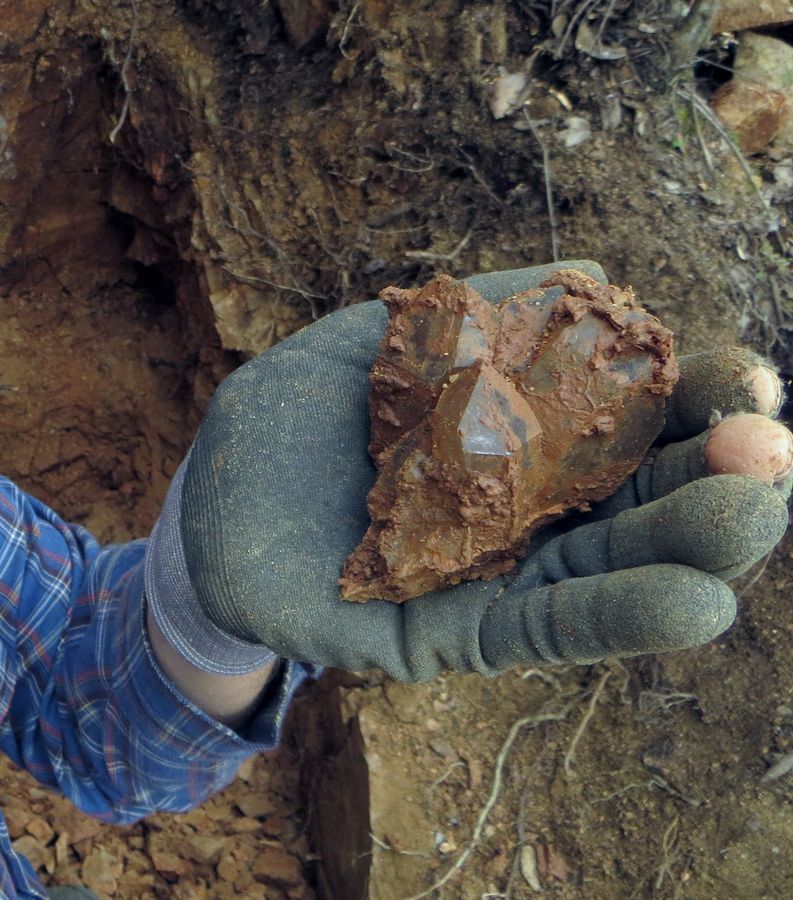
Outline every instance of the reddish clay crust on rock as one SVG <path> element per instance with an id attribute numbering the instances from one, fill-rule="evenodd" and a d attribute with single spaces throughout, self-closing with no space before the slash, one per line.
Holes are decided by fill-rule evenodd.
<path id="1" fill-rule="evenodd" d="M 538 289 L 524 292 L 493 306 L 466 284 L 441 275 L 419 290 L 385 289 L 380 295 L 389 311 L 389 323 L 370 376 L 371 454 L 380 473 L 367 501 L 372 524 L 346 563 L 340 580 L 342 597 L 356 601 L 378 598 L 399 602 L 472 578 L 490 578 L 513 569 L 536 531 L 564 513 L 607 497 L 634 471 L 663 425 L 664 402 L 678 378 L 670 331 L 637 305 L 631 289 L 602 285 L 576 270 L 561 270 Z"/>

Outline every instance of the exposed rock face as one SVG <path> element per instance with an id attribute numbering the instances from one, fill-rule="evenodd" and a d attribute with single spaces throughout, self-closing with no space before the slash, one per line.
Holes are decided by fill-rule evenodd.
<path id="1" fill-rule="evenodd" d="M 678 379 L 670 332 L 637 305 L 630 289 L 601 285 L 576 270 L 562 270 L 541 287 L 492 306 L 465 284 L 443 275 L 419 290 L 388 288 L 381 294 L 391 317 L 371 374 L 372 454 L 380 473 L 367 501 L 373 524 L 344 566 L 341 595 L 351 600 L 386 599 L 400 602 L 468 578 L 488 578 L 512 570 L 536 530 L 566 512 L 607 497 L 636 468 L 663 425 L 664 400 Z"/>

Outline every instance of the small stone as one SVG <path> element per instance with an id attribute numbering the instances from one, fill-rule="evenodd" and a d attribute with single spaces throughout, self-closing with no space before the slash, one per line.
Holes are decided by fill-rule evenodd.
<path id="1" fill-rule="evenodd" d="M 522 103 L 524 93 L 529 79 L 526 72 L 514 72 L 512 73 L 505 73 L 497 77 L 492 86 L 489 102 L 490 109 L 494 119 L 499 120 L 509 115 L 519 109 Z"/>
<path id="2" fill-rule="evenodd" d="M 25 826 L 25 831 L 33 836 L 43 844 L 47 844 L 54 835 L 54 830 L 45 819 L 37 816 L 29 820 Z"/>
<path id="3" fill-rule="evenodd" d="M 521 874 L 526 882 L 533 891 L 538 892 L 542 892 L 542 887 L 537 869 L 537 859 L 535 850 L 532 845 L 524 845 L 520 851 L 519 863 Z"/>
<path id="4" fill-rule="evenodd" d="M 69 858 L 69 851 L 70 839 L 69 832 L 65 831 L 59 834 L 54 845 L 55 861 L 56 867 L 63 865 Z"/>
<path id="5" fill-rule="evenodd" d="M 734 79 L 718 89 L 711 100 L 712 109 L 729 131 L 733 133 L 742 152 L 749 155 L 762 152 L 777 135 L 789 113 L 788 103 L 784 93 L 768 88 L 763 85 L 746 82 L 740 79 Z"/>
<path id="6" fill-rule="evenodd" d="M 450 761 L 457 758 L 457 755 L 454 749 L 447 741 L 441 740 L 431 740 L 427 742 L 431 750 L 446 761 Z"/>
<path id="7" fill-rule="evenodd" d="M 243 761 L 240 765 L 237 772 L 237 777 L 248 784 L 252 777 L 255 761 L 254 757 L 250 757 Z"/>
<path id="8" fill-rule="evenodd" d="M 184 859 L 172 853 L 154 850 L 150 850 L 149 854 L 153 865 L 156 870 L 166 881 L 173 882 L 177 881 L 187 873 L 188 869 L 188 865 Z"/>
<path id="9" fill-rule="evenodd" d="M 26 834 L 11 843 L 14 851 L 27 858 L 33 867 L 38 870 L 45 869 L 48 871 L 54 871 L 54 852 L 51 848 L 47 848 L 32 835 Z"/>
<path id="10" fill-rule="evenodd" d="M 214 864 L 219 860 L 228 843 L 227 839 L 203 835 L 192 835 L 185 840 L 184 845 L 184 852 L 188 857 L 196 862 L 206 864 Z"/>
<path id="11" fill-rule="evenodd" d="M 246 817 L 239 817 L 231 820 L 229 824 L 230 829 L 233 833 L 242 834 L 255 832 L 262 828 L 262 822 L 258 819 Z"/>
<path id="12" fill-rule="evenodd" d="M 242 798 L 236 802 L 236 806 L 246 817 L 255 818 L 262 818 L 272 814 L 276 808 L 271 798 L 268 797 L 263 794 L 251 794 Z"/>
<path id="13" fill-rule="evenodd" d="M 266 819 L 262 825 L 262 829 L 264 833 L 271 837 L 281 837 L 284 832 L 286 826 L 286 822 L 283 817 L 277 816 L 273 816 Z"/>
<path id="14" fill-rule="evenodd" d="M 301 862 L 297 857 L 275 848 L 263 848 L 252 864 L 251 871 L 255 879 L 264 883 L 272 883 L 289 887 L 296 887 L 300 885 L 303 879 Z"/>
<path id="15" fill-rule="evenodd" d="M 237 877 L 233 881 L 235 889 L 238 893 L 244 892 L 247 888 L 253 884 L 253 877 L 249 870 L 245 869 L 238 873 Z"/>
<path id="16" fill-rule="evenodd" d="M 70 821 L 69 831 L 73 845 L 93 837 L 102 829 L 102 825 L 96 820 L 84 815 L 77 817 L 73 817 Z"/>
<path id="17" fill-rule="evenodd" d="M 10 836 L 13 840 L 22 836 L 25 832 L 25 826 L 31 818 L 30 812 L 17 806 L 10 806 L 3 811 L 7 828 Z"/>
<path id="18" fill-rule="evenodd" d="M 233 857 L 226 855 L 221 859 L 217 865 L 216 870 L 218 877 L 227 882 L 234 882 L 239 875 L 239 868 Z"/>
<path id="19" fill-rule="evenodd" d="M 589 122 L 586 118 L 579 116 L 569 116 L 565 122 L 565 128 L 558 133 L 567 149 L 573 149 L 589 140 L 592 135 L 591 127 Z"/>
<path id="20" fill-rule="evenodd" d="M 123 870 L 123 864 L 105 848 L 101 847 L 93 850 L 84 860 L 81 869 L 81 877 L 85 886 L 98 893 L 114 894 L 117 889 L 117 880 Z"/>

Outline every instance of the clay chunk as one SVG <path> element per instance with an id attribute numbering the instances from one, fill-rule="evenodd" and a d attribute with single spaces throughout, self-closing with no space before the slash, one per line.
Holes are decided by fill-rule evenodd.
<path id="1" fill-rule="evenodd" d="M 443 274 L 418 290 L 387 288 L 379 295 L 388 309 L 389 323 L 370 375 L 371 454 L 379 473 L 366 501 L 372 524 L 345 563 L 340 581 L 342 597 L 356 602 L 376 598 L 400 602 L 468 579 L 489 578 L 510 571 L 526 552 L 533 533 L 570 510 L 583 510 L 612 493 L 637 467 L 663 426 L 665 400 L 679 377 L 669 330 L 637 304 L 632 289 L 600 284 L 577 270 L 562 270 L 535 289 L 512 296 L 495 307 L 464 283 Z"/>

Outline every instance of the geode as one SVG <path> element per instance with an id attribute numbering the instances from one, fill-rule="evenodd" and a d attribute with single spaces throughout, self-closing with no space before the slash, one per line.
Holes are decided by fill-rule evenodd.
<path id="1" fill-rule="evenodd" d="M 663 426 L 665 401 L 678 377 L 670 331 L 637 304 L 632 289 L 600 284 L 577 270 L 562 270 L 535 289 L 515 295 L 494 307 L 468 285 L 443 274 L 416 291 L 387 287 L 380 295 L 388 310 L 389 322 L 370 375 L 371 455 L 379 473 L 366 501 L 372 524 L 345 563 L 340 581 L 342 597 L 355 601 L 377 598 L 400 602 L 472 578 L 489 578 L 510 571 L 526 552 L 533 533 L 570 510 L 586 510 L 612 493 L 637 467 Z"/>

